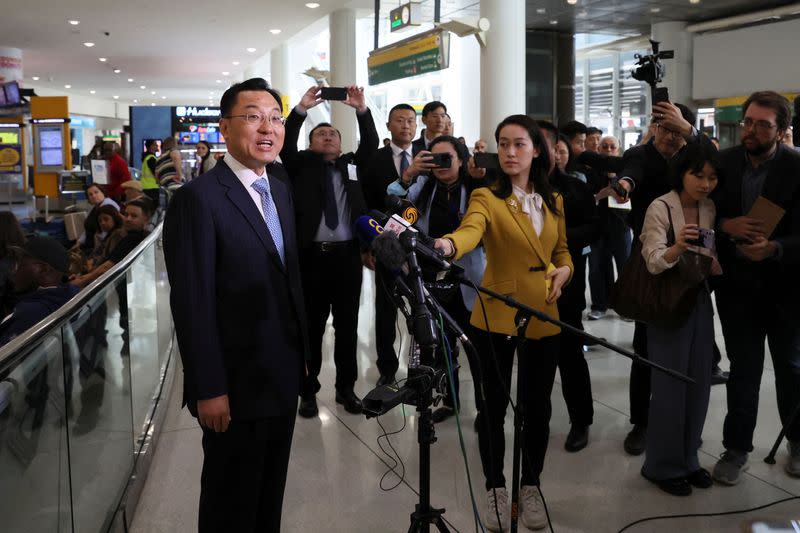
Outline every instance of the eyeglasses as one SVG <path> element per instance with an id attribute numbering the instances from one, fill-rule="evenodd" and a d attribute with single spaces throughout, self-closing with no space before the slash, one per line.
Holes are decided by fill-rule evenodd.
<path id="1" fill-rule="evenodd" d="M 675 138 L 681 138 L 682 136 L 683 135 L 679 132 L 674 131 L 660 124 L 658 124 L 659 129 L 661 129 L 665 134 L 666 135 L 670 135 Z"/>
<path id="2" fill-rule="evenodd" d="M 244 118 L 247 124 L 253 126 L 262 124 L 267 120 L 273 128 L 282 128 L 285 124 L 286 118 L 279 114 L 267 115 L 256 113 L 247 113 L 249 114 L 234 115 L 230 115 L 222 118 Z"/>
<path id="3" fill-rule="evenodd" d="M 753 128 L 762 133 L 769 133 L 772 129 L 778 127 L 776 125 L 764 120 L 755 121 L 750 118 L 746 118 L 739 122 L 739 125 L 743 128 L 747 130 Z"/>

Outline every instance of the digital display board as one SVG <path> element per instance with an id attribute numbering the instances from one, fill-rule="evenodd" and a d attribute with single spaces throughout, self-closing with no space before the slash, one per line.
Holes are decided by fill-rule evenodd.
<path id="1" fill-rule="evenodd" d="M 63 134 L 61 125 L 51 126 L 38 125 L 37 130 L 36 144 L 37 148 L 37 162 L 39 167 L 63 168 L 64 164 Z"/>

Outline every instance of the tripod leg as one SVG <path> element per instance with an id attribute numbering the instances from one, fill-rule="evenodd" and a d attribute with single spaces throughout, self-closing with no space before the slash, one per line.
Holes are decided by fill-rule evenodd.
<path id="1" fill-rule="evenodd" d="M 764 460 L 765 463 L 770 464 L 775 464 L 775 456 L 780 445 L 788 429 L 795 421 L 800 413 L 800 402 L 795 408 L 787 423 L 783 426 L 773 446 L 768 455 Z"/>
<path id="2" fill-rule="evenodd" d="M 450 533 L 450 530 L 448 529 L 441 516 L 440 516 L 436 518 L 435 523 L 440 533 Z"/>

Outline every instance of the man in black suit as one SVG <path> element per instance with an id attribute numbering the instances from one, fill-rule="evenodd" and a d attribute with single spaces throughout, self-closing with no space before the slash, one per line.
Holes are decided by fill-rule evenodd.
<path id="1" fill-rule="evenodd" d="M 202 426 L 204 455 L 198 525 L 200 532 L 279 532 L 282 504 L 297 403 L 308 345 L 291 193 L 283 166 L 274 162 L 284 141 L 284 123 L 280 95 L 259 77 L 232 86 L 222 95 L 220 128 L 229 150 L 213 169 L 180 188 L 173 197 L 165 219 L 164 249 L 171 290 L 171 305 L 184 371 L 184 402 Z"/>
<path id="2" fill-rule="evenodd" d="M 388 185 L 405 175 L 408 181 L 412 181 L 417 176 L 432 169 L 433 165 L 427 162 L 430 158 L 430 152 L 412 143 L 416 130 L 416 112 L 410 104 L 402 103 L 396 105 L 390 110 L 387 125 L 391 138 L 390 145 L 379 149 L 371 161 L 364 185 L 365 196 L 368 208 L 383 211 Z M 377 359 L 377 365 L 380 375 L 378 386 L 395 382 L 398 360 L 394 347 L 396 328 L 397 309 L 390 296 L 391 288 L 388 284 L 388 279 L 378 267 L 375 276 L 375 328 Z"/>
<path id="3" fill-rule="evenodd" d="M 301 270 L 308 314 L 311 354 L 298 413 L 307 419 L 318 414 L 316 395 L 321 387 L 318 379 L 322 362 L 322 341 L 328 317 L 332 312 L 335 332 L 334 361 L 336 366 L 335 399 L 350 413 L 359 414 L 363 406 L 353 390 L 357 377 L 357 337 L 358 315 L 362 278 L 362 255 L 352 228 L 353 222 L 367 211 L 362 189 L 363 176 L 377 149 L 379 139 L 371 113 L 366 105 L 363 89 L 353 86 L 347 87 L 347 98 L 342 102 L 355 109 L 360 131 L 359 147 L 355 153 L 341 154 L 341 135 L 332 125 L 325 123 L 317 124 L 309 133 L 309 149 L 298 151 L 298 136 L 308 110 L 322 102 L 319 86 L 313 86 L 304 95 L 289 115 L 286 125 L 286 140 L 280 154 L 289 175 L 294 191 Z"/>
<path id="4" fill-rule="evenodd" d="M 755 92 L 744 104 L 740 146 L 725 150 L 720 155 L 723 181 L 713 195 L 717 209 L 717 247 L 723 274 L 716 290 L 716 299 L 730 363 L 730 375 L 727 385 L 728 410 L 723 429 L 723 443 L 726 449 L 714 469 L 713 478 L 724 484 L 735 485 L 746 466 L 757 418 L 760 385 L 764 359 L 764 340 L 768 341 L 774 369 L 778 408 L 781 421 L 786 426 L 800 400 L 800 313 L 797 306 L 800 290 L 798 275 L 800 264 L 800 154 L 780 143 L 789 125 L 791 110 L 788 100 L 773 91 Z M 763 219 L 751 218 L 748 214 L 760 196 L 786 210 L 776 228 L 769 234 Z M 800 478 L 800 419 L 796 419 L 786 431 L 790 455 L 785 468 L 790 475 Z"/>
<path id="5" fill-rule="evenodd" d="M 420 137 L 413 142 L 413 148 L 416 153 L 427 149 L 432 141 L 437 137 L 445 133 L 449 116 L 445 104 L 439 101 L 431 101 L 424 106 L 422 112 L 422 121 L 425 126 L 421 133 Z"/>

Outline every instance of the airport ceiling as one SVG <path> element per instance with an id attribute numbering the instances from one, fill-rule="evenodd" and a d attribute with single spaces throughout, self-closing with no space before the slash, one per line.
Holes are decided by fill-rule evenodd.
<path id="1" fill-rule="evenodd" d="M 309 8 L 304 0 L 138 0 L 126 2 L 114 0 L 27 0 L 0 17 L 0 45 L 22 48 L 25 84 L 89 96 L 110 99 L 114 96 L 127 103 L 170 105 L 207 103 L 210 95 L 216 102 L 229 81 L 239 78 L 246 66 L 269 50 L 335 10 L 344 7 L 372 10 L 375 0 L 318 0 L 319 8 Z M 527 0 L 527 27 L 581 33 L 605 33 L 623 36 L 649 33 L 650 23 L 670 20 L 703 21 L 791 4 L 797 0 L 701 0 L 695 4 L 687 0 L 579 0 L 573 5 L 564 0 Z M 479 0 L 442 0 L 442 19 L 479 15 Z M 423 20 L 433 19 L 433 0 L 423 0 Z M 382 15 L 402 2 L 398 0 L 382 0 Z"/>

